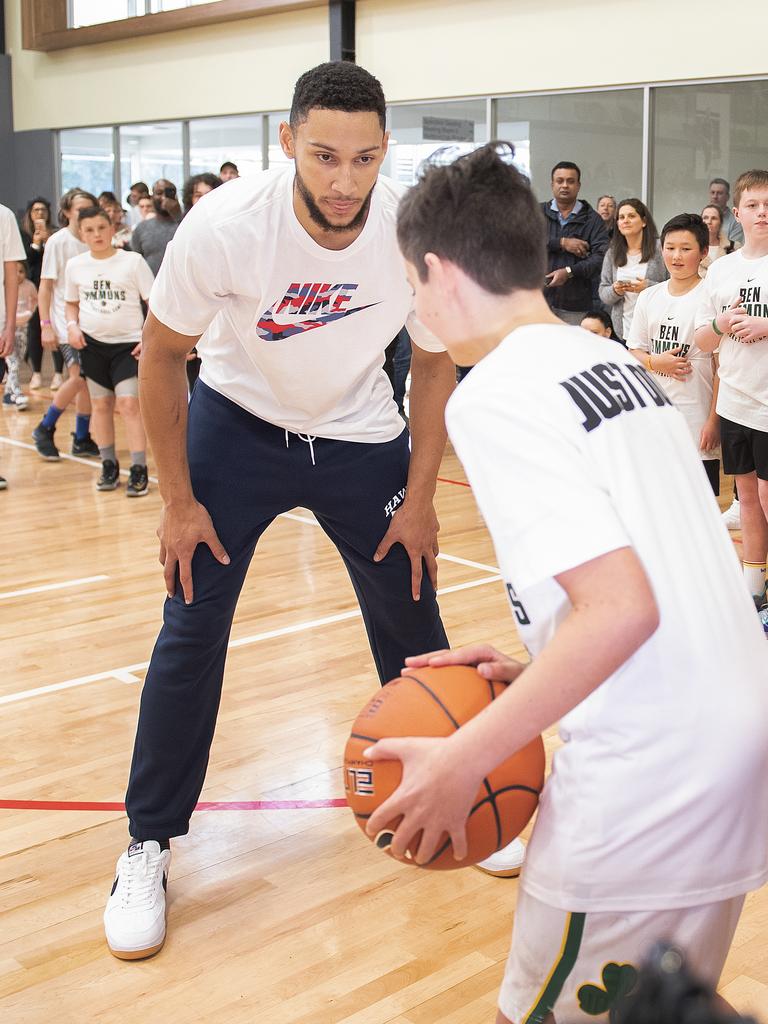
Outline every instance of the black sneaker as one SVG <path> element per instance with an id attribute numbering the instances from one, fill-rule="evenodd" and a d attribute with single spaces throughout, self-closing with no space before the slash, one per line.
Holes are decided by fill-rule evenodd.
<path id="1" fill-rule="evenodd" d="M 116 489 L 119 485 L 119 476 L 120 472 L 118 463 L 111 460 L 104 460 L 102 464 L 102 471 L 100 477 L 98 478 L 96 486 L 98 491 L 111 491 Z"/>
<path id="2" fill-rule="evenodd" d="M 59 452 L 53 440 L 55 428 L 46 428 L 41 422 L 35 429 L 32 434 L 36 449 L 43 459 L 50 461 L 59 461 Z"/>
<path id="3" fill-rule="evenodd" d="M 75 434 L 71 433 L 72 441 L 71 454 L 75 456 L 99 458 L 100 454 L 99 448 L 89 433 L 85 438 L 78 440 Z"/>
<path id="4" fill-rule="evenodd" d="M 148 471 L 146 466 L 136 465 L 131 465 L 130 470 L 129 481 L 127 486 L 126 493 L 126 497 L 136 497 L 148 494 Z"/>

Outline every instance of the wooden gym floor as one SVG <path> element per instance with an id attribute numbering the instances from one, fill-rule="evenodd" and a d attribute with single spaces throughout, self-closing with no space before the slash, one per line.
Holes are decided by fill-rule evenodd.
<path id="1" fill-rule="evenodd" d="M 161 503 L 155 486 L 147 498 L 127 501 L 124 489 L 101 495 L 94 488 L 98 464 L 92 460 L 41 461 L 31 446 L 30 433 L 50 399 L 43 392 L 24 413 L 0 407 L 0 473 L 9 480 L 9 491 L 1 493 L 0 606 L 3 669 L 0 687 L 0 1019 L 6 1024 L 97 1022 L 287 1024 L 490 1024 L 508 946 L 518 882 L 492 879 L 472 869 L 432 874 L 395 863 L 372 849 L 345 807 L 331 805 L 343 796 L 340 765 L 351 720 L 378 686 L 351 586 L 333 548 L 305 509 L 276 521 L 260 543 L 236 616 L 217 734 L 202 800 L 217 805 L 194 815 L 191 835 L 173 841 L 168 939 L 160 955 L 146 962 L 118 962 L 105 947 L 101 919 L 116 860 L 128 837 L 123 813 L 110 807 L 123 801 L 141 684 L 160 621 L 163 593 L 155 533 Z M 441 524 L 440 603 L 453 644 L 482 639 L 520 656 L 521 649 L 496 570 L 493 549 L 455 456 L 445 455 L 436 499 Z M 722 981 L 722 992 L 736 1007 L 768 1021 L 768 892 L 750 895 Z M 67 413 L 56 431 L 63 452 L 73 421 Z M 554 731 L 546 737 L 550 753 L 557 742 Z"/>

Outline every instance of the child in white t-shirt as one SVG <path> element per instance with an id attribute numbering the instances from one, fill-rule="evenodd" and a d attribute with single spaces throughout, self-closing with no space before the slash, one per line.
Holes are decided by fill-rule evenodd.
<path id="1" fill-rule="evenodd" d="M 735 475 L 740 504 L 744 576 L 756 603 L 762 604 L 765 587 L 766 553 L 768 549 L 768 170 L 752 170 L 740 176 L 733 190 L 734 214 L 744 229 L 745 243 L 742 249 L 721 258 L 710 267 L 700 292 L 701 298 L 697 315 L 696 344 L 705 352 L 719 351 L 719 390 L 716 409 L 720 417 L 723 471 Z"/>
<path id="2" fill-rule="evenodd" d="M 114 227 L 108 213 L 97 206 L 80 211 L 78 220 L 80 235 L 90 251 L 70 259 L 66 269 L 65 292 L 68 344 L 80 353 L 80 361 L 93 406 L 93 432 L 102 460 L 102 472 L 96 484 L 99 491 L 112 491 L 119 485 L 120 471 L 115 449 L 114 411 L 116 406 L 124 421 L 130 450 L 130 472 L 126 493 L 128 497 L 144 496 L 148 491 L 148 476 L 146 460 L 146 439 L 138 402 L 138 360 L 141 350 L 141 335 L 144 319 L 141 302 L 148 299 L 154 277 L 142 255 L 113 248 Z"/>
<path id="3" fill-rule="evenodd" d="M 661 385 L 685 418 L 715 495 L 719 495 L 719 419 L 715 409 L 717 394 L 716 356 L 700 351 L 693 340 L 702 282 L 698 269 L 708 250 L 708 230 L 699 214 L 680 214 L 669 221 L 661 231 L 662 254 L 670 279 L 651 288 L 639 295 L 628 339 L 629 350 L 651 371 L 659 377 Z"/>
<path id="4" fill-rule="evenodd" d="M 398 231 L 420 322 L 442 341 L 457 364 L 475 366 L 447 404 L 447 426 L 493 540 L 520 634 L 533 659 L 525 667 L 483 643 L 408 659 L 410 665 L 470 664 L 484 677 L 511 683 L 499 698 L 449 737 L 382 740 L 365 753 L 373 760 L 401 760 L 403 783 L 369 818 L 369 835 L 400 819 L 390 850 L 401 859 L 415 839 L 417 863 L 426 863 L 449 837 L 458 861 L 466 855 L 466 821 L 487 773 L 557 721 L 563 742 L 545 786 L 520 883 L 512 947 L 500 996 L 497 1024 L 604 1021 L 635 982 L 644 952 L 662 935 L 685 948 L 692 969 L 716 985 L 747 893 L 768 879 L 768 674 L 763 637 L 685 420 L 647 370 L 631 354 L 555 317 L 544 301 L 545 240 L 541 217 L 528 184 L 494 143 L 447 166 L 433 166 L 399 205 Z"/>

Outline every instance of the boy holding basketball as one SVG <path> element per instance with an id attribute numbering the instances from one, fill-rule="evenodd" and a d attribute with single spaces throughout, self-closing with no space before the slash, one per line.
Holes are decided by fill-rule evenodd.
<path id="1" fill-rule="evenodd" d="M 661 936 L 685 948 L 694 971 L 717 983 L 746 894 L 768 878 L 768 682 L 763 637 L 685 420 L 644 367 L 632 355 L 554 317 L 540 293 L 546 267 L 543 224 L 532 191 L 493 143 L 446 167 L 433 167 L 400 204 L 398 234 L 416 296 L 416 315 L 442 340 L 457 363 L 476 366 L 447 405 L 447 426 L 491 532 L 521 637 L 533 658 L 525 667 L 483 644 L 409 659 L 410 665 L 472 664 L 486 677 L 512 683 L 503 695 L 449 738 L 382 741 L 369 751 L 372 758 L 402 760 L 402 786 L 370 817 L 369 835 L 402 815 L 391 849 L 399 857 L 420 832 L 417 862 L 427 861 L 446 832 L 460 860 L 466 851 L 465 824 L 477 787 L 491 769 L 559 720 L 563 743 L 545 787 L 521 880 L 512 947 L 499 999 L 498 1024 L 601 1021 L 634 983 L 643 952 Z"/>

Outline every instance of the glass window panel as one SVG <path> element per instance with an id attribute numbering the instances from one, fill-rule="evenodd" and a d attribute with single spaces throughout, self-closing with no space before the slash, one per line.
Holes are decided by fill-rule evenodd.
<path id="1" fill-rule="evenodd" d="M 262 169 L 262 115 L 244 115 L 190 120 L 190 173 L 195 174 L 207 171 L 217 174 L 224 161 L 233 161 L 242 176 Z"/>
<path id="2" fill-rule="evenodd" d="M 138 181 L 145 181 L 150 188 L 157 179 L 164 178 L 174 183 L 180 194 L 183 184 L 182 122 L 165 122 L 154 124 L 120 126 L 120 155 L 121 189 L 125 194 L 131 184 Z"/>
<path id="3" fill-rule="evenodd" d="M 269 168 L 275 168 L 285 166 L 291 162 L 285 155 L 279 142 L 278 132 L 280 123 L 289 119 L 289 111 L 274 113 L 269 115 L 269 130 L 268 163 Z"/>
<path id="4" fill-rule="evenodd" d="M 541 201 L 551 199 L 551 170 L 559 160 L 574 161 L 582 171 L 582 187 L 580 195 L 594 206 L 599 195 L 610 194 L 617 199 L 640 196 L 642 183 L 642 145 L 643 95 L 640 89 L 508 98 L 497 100 L 497 137 L 515 143 L 517 164 L 529 177 Z"/>
<path id="5" fill-rule="evenodd" d="M 420 164 L 438 150 L 449 145 L 451 158 L 472 150 L 488 140 L 488 130 L 486 120 L 486 103 L 484 99 L 401 105 L 388 108 L 388 121 L 391 132 L 390 147 L 382 168 L 383 173 L 407 185 L 414 184 Z"/>
<path id="6" fill-rule="evenodd" d="M 122 20 L 136 14 L 136 8 L 137 0 L 71 0 L 69 27 L 74 28 Z M 138 0 L 140 13 L 144 13 L 143 6 L 143 0 Z"/>
<path id="7" fill-rule="evenodd" d="M 759 81 L 658 88 L 654 90 L 653 157 L 653 210 L 659 226 L 679 212 L 699 212 L 708 201 L 709 181 L 715 177 L 723 177 L 732 184 L 744 170 L 768 166 L 768 121 L 765 116 L 768 103 L 768 81 Z"/>
<path id="8" fill-rule="evenodd" d="M 114 170 L 113 131 L 111 127 L 99 127 L 59 131 L 59 140 L 61 159 L 61 183 L 63 192 L 76 186 L 85 189 L 97 195 L 101 192 L 114 189 Z"/>

